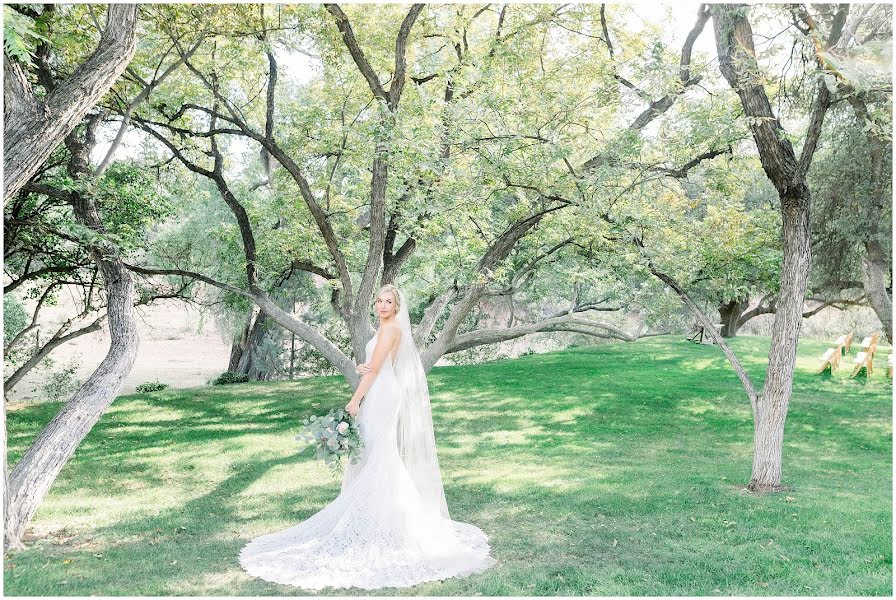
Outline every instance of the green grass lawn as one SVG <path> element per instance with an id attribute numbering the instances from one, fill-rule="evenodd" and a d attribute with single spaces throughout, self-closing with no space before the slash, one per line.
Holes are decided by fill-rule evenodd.
<path id="1" fill-rule="evenodd" d="M 875 374 L 869 380 L 812 375 L 826 343 L 802 341 L 785 435 L 783 493 L 756 495 L 745 492 L 751 468 L 752 424 L 749 402 L 717 347 L 695 345 L 673 336 L 524 357 L 474 366 L 435 368 L 430 377 L 437 442 L 451 518 L 476 524 L 490 536 L 497 565 L 485 573 L 407 588 L 381 590 L 379 595 L 890 595 L 892 591 L 892 386 L 885 373 L 887 348 L 880 351 Z M 315 513 L 338 494 L 340 484 L 308 450 L 297 455 L 294 440 L 300 417 L 346 404 L 350 392 L 340 377 L 134 394 L 118 398 L 62 472 L 36 516 L 27 549 L 5 555 L 6 595 L 309 595 L 304 590 L 260 581 L 243 572 L 236 561 L 240 548 L 252 537 L 291 526 Z M 11 465 L 60 405 L 46 404 L 9 413 Z M 742 337 L 732 343 L 757 385 L 763 377 L 768 338 Z M 318 595 L 378 595 L 364 590 L 329 590 Z"/>

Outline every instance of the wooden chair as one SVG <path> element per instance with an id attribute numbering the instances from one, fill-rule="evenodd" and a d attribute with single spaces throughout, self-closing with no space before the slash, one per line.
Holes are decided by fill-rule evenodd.
<path id="1" fill-rule="evenodd" d="M 852 345 L 854 333 L 851 332 L 847 335 L 842 335 L 838 338 L 836 342 L 838 346 L 841 350 L 841 355 L 847 355 Z"/>
<path id="2" fill-rule="evenodd" d="M 870 336 L 864 337 L 861 344 L 862 350 L 867 352 L 871 347 L 876 347 L 878 343 L 879 332 L 875 332 Z"/>
<path id="3" fill-rule="evenodd" d="M 859 352 L 854 361 L 855 366 L 850 377 L 854 378 L 864 369 L 867 378 L 873 374 L 873 346 L 870 351 Z"/>
<path id="4" fill-rule="evenodd" d="M 841 352 L 839 346 L 829 348 L 822 356 L 822 365 L 816 374 L 821 374 L 830 369 L 832 376 L 840 365 Z"/>

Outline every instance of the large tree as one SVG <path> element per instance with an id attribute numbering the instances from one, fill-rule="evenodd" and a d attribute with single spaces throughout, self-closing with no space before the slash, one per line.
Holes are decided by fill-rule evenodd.
<path id="1" fill-rule="evenodd" d="M 880 59 L 892 44 L 892 8 L 883 4 L 863 7 L 845 26 L 843 47 L 827 56 L 839 78 L 831 81 L 843 102 L 833 109 L 834 120 L 829 128 L 831 141 L 811 173 L 820 191 L 818 208 L 813 216 L 813 249 L 820 259 L 815 279 L 820 287 L 857 288 L 862 291 L 881 322 L 887 339 L 892 341 L 892 230 L 889 224 L 892 217 L 892 84 L 889 66 Z"/>
<path id="2" fill-rule="evenodd" d="M 645 243 L 643 232 L 628 232 L 627 236 L 640 251 L 651 273 L 672 288 L 681 298 L 722 349 L 743 384 L 752 408 L 754 427 L 753 467 L 748 488 L 754 491 L 777 491 L 782 489 L 781 473 L 784 424 L 791 395 L 796 352 L 802 320 L 811 260 L 810 233 L 810 192 L 807 182 L 807 173 L 819 144 L 825 116 L 835 100 L 833 90 L 839 90 L 839 102 L 851 93 L 843 81 L 843 75 L 831 67 L 830 53 L 841 40 L 849 9 L 847 5 L 823 8 L 817 21 L 804 7 L 791 7 L 792 26 L 798 30 L 795 40 L 806 45 L 809 61 L 818 69 L 810 72 L 814 92 L 809 100 L 808 121 L 801 151 L 798 156 L 772 105 L 765 87 L 766 81 L 755 50 L 748 6 L 723 5 L 712 8 L 720 71 L 737 95 L 757 150 L 763 170 L 777 192 L 783 254 L 765 384 L 758 390 L 730 347 L 692 296 Z M 610 224 L 618 221 L 611 214 L 603 213 L 601 217 Z"/>
<path id="3" fill-rule="evenodd" d="M 750 393 L 754 414 L 754 449 L 753 466 L 749 488 L 754 491 L 781 490 L 781 472 L 784 425 L 791 396 L 795 361 L 811 259 L 809 226 L 811 192 L 806 182 L 806 175 L 817 147 L 825 115 L 831 104 L 831 93 L 825 81 L 819 80 L 811 107 L 809 126 L 801 152 L 797 155 L 770 103 L 757 59 L 752 29 L 746 6 L 723 5 L 713 8 L 713 18 L 721 72 L 740 100 L 757 148 L 764 171 L 778 192 L 782 222 L 783 256 L 777 305 L 773 324 L 766 377 L 761 392 Z M 809 27 L 819 46 L 818 62 L 822 69 L 826 66 L 821 54 L 838 43 L 848 10 L 847 6 L 840 6 L 835 13 L 826 36 L 822 39 L 814 20 L 800 7 L 797 15 Z"/>
<path id="4" fill-rule="evenodd" d="M 812 231 L 814 263 L 812 282 L 817 289 L 832 289 L 843 295 L 864 296 L 882 324 L 885 336 L 892 342 L 892 231 L 889 225 L 892 215 L 892 179 L 890 167 L 892 163 L 892 141 L 869 130 L 868 124 L 841 106 L 832 122 L 829 135 L 830 142 L 820 153 L 812 174 L 816 202 L 812 217 Z"/>
<path id="5" fill-rule="evenodd" d="M 87 246 L 105 282 L 106 312 L 111 338 L 110 348 L 105 358 L 87 380 L 41 432 L 12 470 L 8 477 L 4 527 L 6 543 L 9 547 L 20 546 L 24 531 L 50 487 L 77 447 L 115 398 L 134 362 L 139 341 L 134 313 L 134 284 L 117 251 L 95 241 Z M 90 119 L 81 133 L 77 130 L 67 135 L 66 144 L 72 154 L 68 167 L 71 177 L 76 181 L 89 178 L 89 150 L 97 119 Z M 82 190 L 67 194 L 76 218 L 83 225 L 100 234 L 106 233 L 100 214 L 88 191 Z"/>
<path id="6" fill-rule="evenodd" d="M 4 406 L 3 441 L 5 541 L 7 547 L 20 547 L 25 529 L 59 473 L 84 438 L 116 397 L 135 360 L 139 342 L 134 311 L 135 303 L 148 301 L 147 296 L 137 300 L 133 279 L 123 260 L 134 234 L 145 222 L 132 229 L 126 221 L 147 213 L 145 189 L 135 196 L 118 177 L 128 169 L 109 168 L 118 143 L 113 143 L 99 167 L 93 165 L 92 155 L 97 146 L 97 131 L 108 115 L 104 110 L 90 112 L 64 136 L 65 147 L 58 152 L 60 160 L 48 165 L 38 164 L 38 171 L 31 180 L 19 186 L 18 194 L 37 195 L 45 205 L 51 199 L 70 208 L 68 241 L 82 246 L 94 264 L 102 281 L 105 314 L 111 339 L 110 347 L 102 362 L 39 434 L 10 473 L 7 466 L 5 414 Z M 34 18 L 46 18 L 49 36 L 37 50 L 37 58 L 29 67 L 30 74 L 50 99 L 60 89 L 82 79 L 75 77 L 85 66 L 75 68 L 75 74 L 65 77 L 72 56 L 71 47 L 53 42 L 70 35 L 66 27 L 79 27 L 69 13 L 56 13 L 51 5 Z M 161 61 L 149 68 L 151 82 L 166 77 L 171 71 L 161 69 L 165 60 L 164 54 Z M 14 281 L 30 281 L 43 270 L 31 271 L 25 266 Z M 105 77 L 109 76 L 105 64 L 89 62 Z M 114 21 L 104 31 L 94 32 L 103 39 L 118 36 L 108 32 Z M 128 102 L 134 107 L 147 97 L 138 95 Z M 58 271 L 57 265 L 47 264 L 42 274 Z M 125 52 L 128 61 L 134 50 L 112 46 Z M 49 352 L 57 338 L 42 350 Z M 110 19 L 121 9 L 110 9 Z M 96 83 L 93 73 L 85 81 Z M 7 128 L 12 116 L 5 114 Z M 109 49 L 101 44 L 105 58 Z M 136 5 L 129 8 L 136 18 Z M 92 14 L 91 7 L 86 7 L 86 14 Z M 29 264 L 27 256 L 20 263 Z"/>
<path id="7" fill-rule="evenodd" d="M 572 41 L 582 47 L 585 73 L 546 46 L 533 53 L 532 42 L 564 28 L 552 25 L 560 17 L 599 22 L 597 11 L 565 17 L 561 7 L 431 8 L 435 15 L 417 25 L 423 7 L 383 10 L 368 14 L 362 31 L 339 6 L 328 6 L 324 15 L 312 9 L 296 16 L 308 23 L 327 16 L 324 27 L 308 28 L 314 52 L 321 57 L 325 78 L 284 98 L 277 51 L 279 42 L 264 11 L 243 17 L 252 36 L 238 28 L 213 40 L 185 62 L 192 78 L 177 85 L 201 85 L 189 102 L 165 102 L 135 113 L 132 119 L 192 173 L 213 182 L 237 223 L 244 256 L 243 281 L 222 281 L 198 269 L 132 264 L 135 273 L 188 276 L 252 300 L 271 318 L 317 350 L 354 384 L 354 360 L 372 334 L 369 309 L 375 287 L 411 270 L 432 285 L 416 287 L 427 295 L 415 333 L 427 369 L 446 354 L 543 331 L 576 331 L 632 339 L 616 327 L 584 315 L 596 302 L 580 297 L 571 311 L 498 330 L 469 330 L 470 318 L 481 299 L 512 292 L 549 257 L 571 249 L 575 202 L 563 194 L 541 193 L 537 178 L 569 177 L 568 146 L 589 171 L 597 168 L 594 138 L 584 138 L 593 147 L 582 150 L 581 121 L 599 122 L 619 110 L 618 92 L 605 93 L 592 77 L 606 78 L 616 90 L 622 84 L 593 58 L 606 62 L 582 36 Z M 291 270 L 303 270 L 327 279 L 331 285 L 330 306 L 351 336 L 349 353 L 323 333 L 270 302 L 270 285 Z M 259 185 L 243 186 L 228 165 L 230 140 L 245 137 L 277 165 Z M 272 258 L 262 251 L 271 248 L 270 235 L 256 237 L 257 204 L 279 203 L 285 226 L 276 234 L 285 251 Z M 682 94 L 670 89 L 651 102 L 622 134 L 636 136 Z M 700 80 L 676 65 L 677 78 L 688 89 Z M 439 24 L 435 19 L 450 19 L 456 31 Z M 267 70 L 259 71 L 257 57 L 264 56 Z M 576 110 L 595 98 L 597 102 L 585 112 Z M 412 47 L 417 60 L 411 64 L 406 55 Z M 693 34 L 683 60 L 687 68 Z M 655 66 L 668 68 L 662 55 Z M 277 14 L 288 25 L 289 13 Z M 709 17 L 701 13 L 699 29 Z M 560 92 L 565 85 L 578 93 Z"/>

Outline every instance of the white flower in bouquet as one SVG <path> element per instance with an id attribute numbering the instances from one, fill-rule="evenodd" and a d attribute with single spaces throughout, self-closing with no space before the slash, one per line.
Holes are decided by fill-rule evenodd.
<path id="1" fill-rule="evenodd" d="M 343 466 L 342 457 L 346 457 L 353 463 L 359 460 L 363 445 L 357 422 L 345 409 L 333 409 L 327 415 L 306 417 L 302 420 L 303 428 L 300 434 L 294 437 L 304 446 L 310 445 L 315 449 L 314 456 L 325 461 L 335 475 L 339 474 Z"/>

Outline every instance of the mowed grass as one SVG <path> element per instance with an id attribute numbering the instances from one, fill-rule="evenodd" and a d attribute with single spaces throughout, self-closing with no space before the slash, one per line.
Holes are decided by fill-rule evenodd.
<path id="1" fill-rule="evenodd" d="M 489 534 L 498 565 L 480 575 L 376 592 L 329 589 L 317 594 L 256 579 L 241 571 L 236 556 L 248 539 L 304 520 L 338 495 L 340 485 L 308 451 L 298 455 L 293 439 L 302 416 L 346 404 L 349 387 L 338 377 L 167 391 L 119 397 L 66 466 L 34 519 L 27 549 L 5 555 L 6 595 L 741 595 L 892 595 L 892 442 L 891 381 L 885 376 L 887 347 L 880 350 L 877 372 L 869 380 L 812 375 L 826 343 L 803 341 L 785 433 L 783 493 L 758 495 L 744 491 L 751 468 L 752 424 L 749 402 L 717 347 L 695 345 L 673 336 L 530 356 L 474 366 L 435 368 L 430 376 L 435 427 L 447 497 L 453 519 L 475 523 Z M 10 413 L 10 460 L 13 464 L 60 405 L 47 404 Z M 732 343 L 753 378 L 762 383 L 769 339 L 743 336 Z"/>

